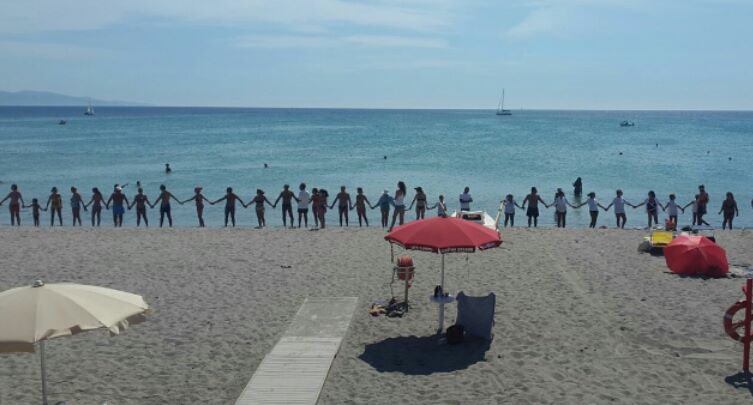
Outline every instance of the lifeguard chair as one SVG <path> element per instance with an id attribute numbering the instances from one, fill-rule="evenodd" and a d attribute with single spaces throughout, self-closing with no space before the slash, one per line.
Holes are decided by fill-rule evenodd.
<path id="1" fill-rule="evenodd" d="M 404 300 L 403 304 L 407 312 L 408 308 L 408 292 L 413 282 L 415 274 L 415 269 L 412 257 L 408 255 L 397 257 L 396 264 L 393 268 L 392 277 L 390 284 L 391 293 L 394 297 L 393 287 L 393 283 L 403 281 L 404 283 Z"/>

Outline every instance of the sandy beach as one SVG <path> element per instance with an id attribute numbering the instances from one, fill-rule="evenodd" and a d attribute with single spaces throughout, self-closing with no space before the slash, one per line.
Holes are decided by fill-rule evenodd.
<path id="1" fill-rule="evenodd" d="M 726 337 L 721 324 L 725 308 L 741 298 L 742 279 L 682 278 L 668 273 L 663 258 L 636 252 L 644 231 L 525 229 L 503 230 L 503 247 L 475 254 L 447 256 L 447 290 L 478 295 L 494 292 L 497 296 L 495 336 L 491 343 L 470 342 L 457 346 L 436 344 L 436 307 L 427 300 L 439 277 L 439 256 L 411 251 L 417 266 L 411 311 L 402 318 L 371 317 L 366 313 L 371 302 L 390 298 L 390 251 L 382 229 L 330 229 L 319 231 L 272 229 L 7 229 L 0 229 L 0 291 L 37 280 L 106 286 L 143 295 L 154 311 L 148 320 L 113 338 L 100 331 L 50 341 L 47 347 L 50 400 L 78 404 L 230 404 L 236 399 L 264 356 L 276 342 L 306 297 L 358 296 L 359 306 L 320 396 L 319 404 L 429 403 L 434 404 L 488 403 L 627 404 L 737 404 L 751 402 L 752 392 L 724 380 L 740 372 L 742 345 Z M 40 400 L 39 354 L 4 354 L 0 356 L 0 404 L 31 404 Z M 753 265 L 753 234 L 749 231 L 717 232 L 717 241 L 726 249 L 732 265 Z M 455 319 L 455 307 L 448 305 L 448 321 Z"/>

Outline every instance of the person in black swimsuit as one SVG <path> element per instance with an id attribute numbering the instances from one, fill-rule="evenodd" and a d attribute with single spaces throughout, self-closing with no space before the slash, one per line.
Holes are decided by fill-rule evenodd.
<path id="1" fill-rule="evenodd" d="M 415 188 L 416 193 L 408 210 L 412 209 L 414 203 L 416 207 L 416 219 L 424 219 L 427 206 L 427 197 L 421 186 Z"/>
<path id="2" fill-rule="evenodd" d="M 142 217 L 146 227 L 148 227 L 148 221 L 146 208 L 149 203 L 148 197 L 143 193 L 143 188 L 137 188 L 137 194 L 133 198 L 133 200 L 128 207 L 129 211 L 135 204 L 136 208 L 137 222 L 137 227 L 140 226 Z"/>
<path id="3" fill-rule="evenodd" d="M 232 187 L 228 187 L 226 190 L 226 195 L 219 199 L 209 203 L 213 205 L 224 200 L 226 202 L 224 214 L 225 214 L 225 227 L 229 226 L 228 225 L 228 219 L 230 218 L 232 222 L 232 226 L 235 227 L 235 205 L 238 201 L 242 206 L 246 206 L 241 199 L 237 195 L 233 193 Z"/>
<path id="4" fill-rule="evenodd" d="M 171 192 L 167 191 L 165 185 L 160 185 L 160 195 L 150 207 L 153 208 L 159 202 L 161 202 L 160 209 L 160 227 L 164 226 L 163 225 L 165 216 L 167 216 L 169 226 L 172 227 L 172 222 L 170 200 L 172 198 L 177 202 L 182 205 L 182 202 L 174 196 Z"/>

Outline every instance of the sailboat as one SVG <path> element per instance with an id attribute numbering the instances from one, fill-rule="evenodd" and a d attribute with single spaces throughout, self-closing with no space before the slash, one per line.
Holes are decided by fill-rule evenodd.
<path id="1" fill-rule="evenodd" d="M 504 105 L 505 93 L 504 88 L 502 94 L 498 108 L 496 112 L 496 115 L 512 115 L 510 110 L 508 110 L 504 109 Z"/>
<path id="2" fill-rule="evenodd" d="M 93 107 L 92 108 L 91 104 L 90 102 L 86 109 L 84 113 L 84 115 L 89 116 L 94 116 L 95 114 Z"/>

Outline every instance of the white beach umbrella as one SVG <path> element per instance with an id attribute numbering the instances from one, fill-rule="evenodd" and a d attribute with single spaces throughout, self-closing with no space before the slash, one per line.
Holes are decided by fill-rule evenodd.
<path id="1" fill-rule="evenodd" d="M 72 335 L 91 330 L 105 328 L 113 335 L 118 334 L 130 325 L 143 321 L 149 309 L 142 296 L 101 287 L 65 283 L 59 284 L 45 284 L 38 280 L 31 286 L 14 288 L 0 293 L 0 352 L 34 352 L 35 344 L 39 343 L 41 362 L 43 404 L 47 405 L 44 340 Z"/>

